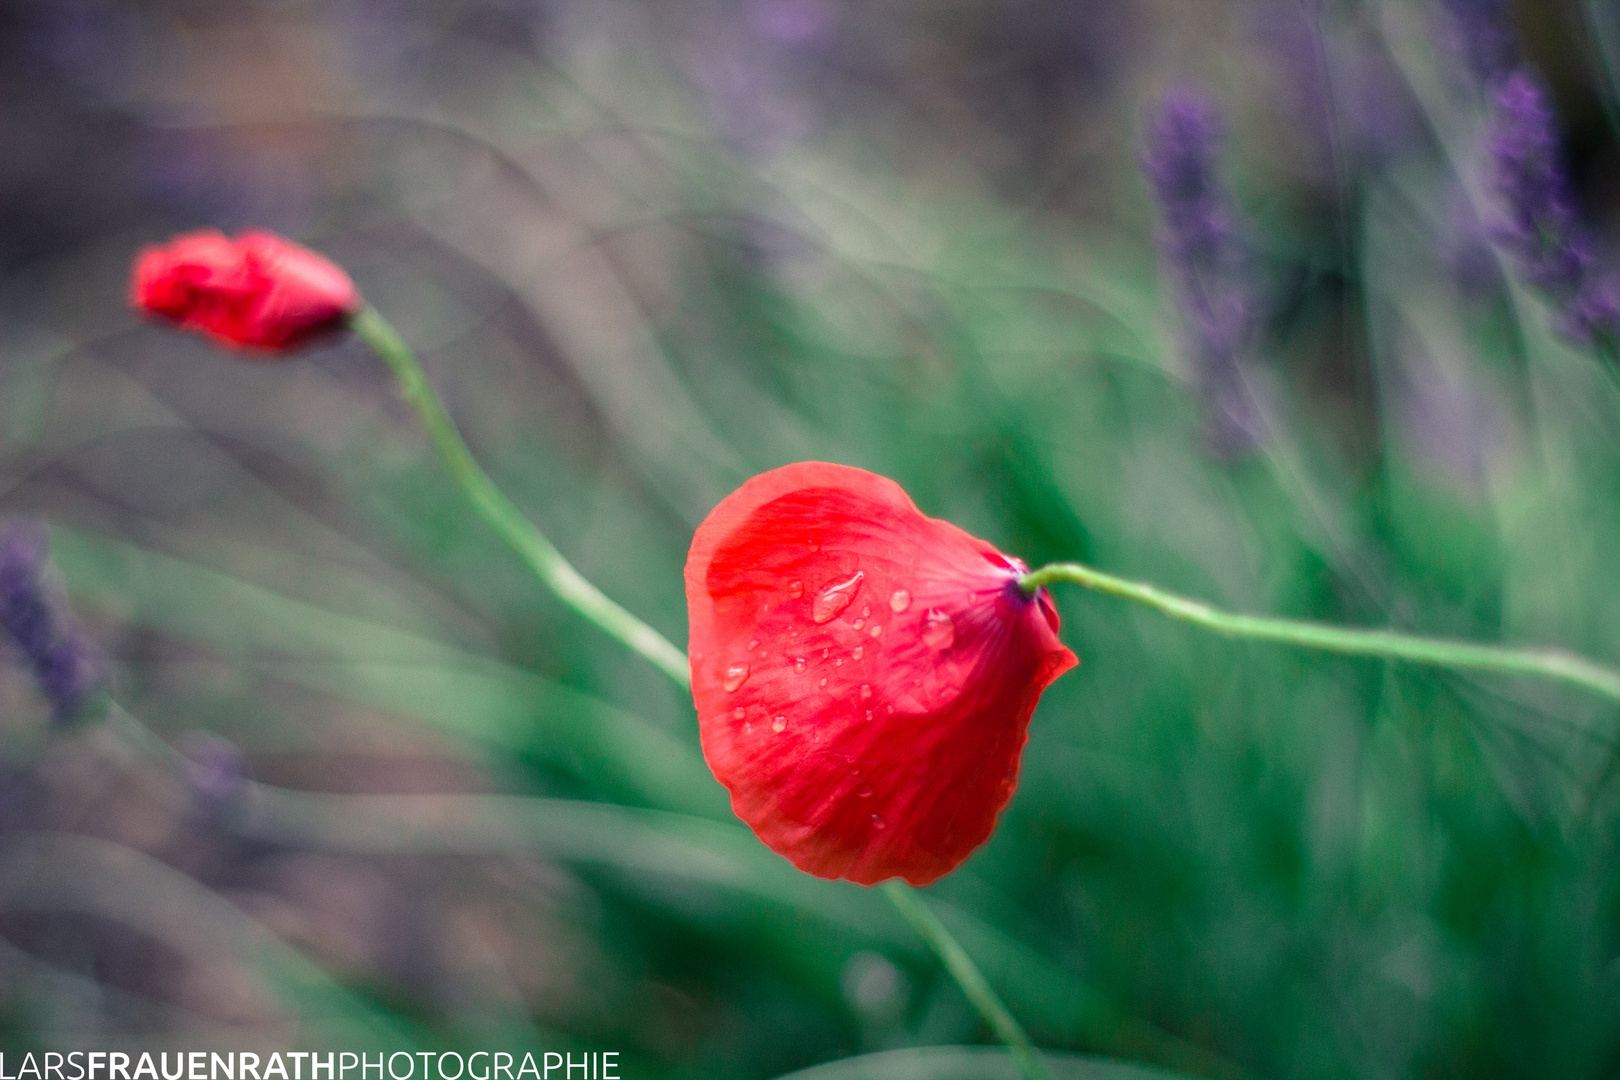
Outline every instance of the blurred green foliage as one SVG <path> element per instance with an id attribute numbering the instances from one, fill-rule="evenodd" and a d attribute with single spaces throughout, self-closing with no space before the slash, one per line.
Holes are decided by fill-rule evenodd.
<path id="1" fill-rule="evenodd" d="M 989 1041 L 961 994 L 876 893 L 802 876 L 737 825 L 701 760 L 690 702 L 548 595 L 460 501 L 371 357 L 350 342 L 286 363 L 245 363 L 126 315 L 121 279 L 135 245 L 192 223 L 283 227 L 337 259 L 412 342 L 486 469 L 588 578 L 679 644 L 685 640 L 681 568 L 694 523 L 747 475 L 797 459 L 842 461 L 895 477 L 920 505 L 1030 562 L 1075 558 L 1231 608 L 1570 650 L 1613 661 L 1620 618 L 1620 394 L 1613 369 L 1551 337 L 1547 313 L 1487 259 L 1484 285 L 1458 275 L 1447 207 L 1478 188 L 1471 148 L 1483 109 L 1429 39 L 1424 4 L 1330 4 L 1319 25 L 1342 76 L 1365 48 L 1382 58 L 1423 132 L 1334 174 L 1319 139 L 1266 97 L 1291 68 L 1256 44 L 1256 22 L 1298 16 L 1293 4 L 1203 11 L 1077 4 L 1073 56 L 1025 3 L 1016 34 L 991 5 L 801 5 L 832 28 L 760 21 L 785 4 L 311 5 L 79 4 L 74 40 L 32 5 L 7 18 L 83 105 L 63 128 L 133 189 L 124 202 L 68 185 L 98 225 L 90 234 L 14 232 L 0 347 L 7 510 L 47 516 L 62 582 L 113 661 L 121 704 L 173 746 L 198 728 L 232 739 L 261 783 L 228 812 L 198 809 L 180 765 L 135 757 L 109 729 L 40 735 L 42 715 L 19 672 L 6 681 L 0 973 L 7 1045 L 619 1049 L 625 1077 L 767 1077 L 860 1053 Z M 1052 687 L 1035 716 L 1019 788 L 989 844 L 928 896 L 1039 1045 L 1197 1074 L 1294 1077 L 1615 1075 L 1620 1069 L 1620 827 L 1614 707 L 1569 689 L 1234 643 L 1076 589 L 1056 598 L 1081 667 Z M 1270 309 L 1248 371 L 1268 429 L 1254 453 L 1212 456 L 1171 298 L 1160 291 L 1137 124 L 1171 81 L 1206 80 L 1232 112 L 1231 172 Z M 1010 1076 L 1004 1059 L 967 1049 L 828 1065 L 808 1077 Z M 1614 141 L 1598 114 L 1570 127 L 1584 160 L 1613 163 Z M 1054 1057 L 1058 1076 L 1148 1075 L 1088 1058 Z M 1573 48 L 1551 14 L 1522 21 L 1535 49 Z M 1565 73 L 1573 116 L 1602 82 Z M 1614 188 L 1592 183 L 1589 210 L 1612 225 Z"/>

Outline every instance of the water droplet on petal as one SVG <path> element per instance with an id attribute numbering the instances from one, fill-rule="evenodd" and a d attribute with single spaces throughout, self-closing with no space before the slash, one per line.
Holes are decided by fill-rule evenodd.
<path id="1" fill-rule="evenodd" d="M 823 650 L 822 655 L 823 660 L 828 657 L 830 653 L 830 648 L 828 648 Z"/>
<path id="2" fill-rule="evenodd" d="M 954 642 L 954 624 L 948 613 L 937 609 L 930 609 L 926 614 L 922 637 L 925 644 L 936 650 L 947 650 Z"/>
<path id="3" fill-rule="evenodd" d="M 794 660 L 794 669 L 795 673 L 804 673 L 806 666 L 806 661 L 800 657 Z"/>
<path id="4" fill-rule="evenodd" d="M 865 710 L 865 719 L 869 721 L 873 719 L 873 714 L 872 710 Z"/>
<path id="5" fill-rule="evenodd" d="M 875 639 L 881 636 L 884 628 L 880 625 L 874 625 L 869 632 L 871 637 Z"/>
<path id="6" fill-rule="evenodd" d="M 861 646 L 856 646 L 852 652 L 852 657 L 857 660 L 862 659 L 864 652 L 864 648 Z"/>
<path id="7" fill-rule="evenodd" d="M 752 727 L 752 723 L 744 723 L 743 730 L 744 734 L 748 734 L 751 733 Z"/>
<path id="8" fill-rule="evenodd" d="M 758 647 L 760 643 L 758 639 L 754 639 L 749 642 L 748 647 L 751 650 Z"/>
<path id="9" fill-rule="evenodd" d="M 886 823 L 881 815 L 874 814 L 870 816 L 873 830 L 882 830 L 886 828 Z"/>
<path id="10" fill-rule="evenodd" d="M 780 715 L 774 718 L 771 727 L 774 732 L 779 733 L 785 731 L 786 725 L 786 721 L 785 716 Z"/>
<path id="11" fill-rule="evenodd" d="M 796 599 L 802 597 L 804 589 L 803 585 L 801 581 L 794 580 L 789 583 L 788 590 L 791 597 Z"/>
<path id="12" fill-rule="evenodd" d="M 871 798 L 873 794 L 873 790 L 870 784 L 862 783 L 857 789 L 855 793 L 858 798 L 864 799 Z"/>
<path id="13" fill-rule="evenodd" d="M 742 707 L 738 707 L 733 710 L 733 715 L 735 719 L 740 720 L 744 719 L 746 715 L 746 710 Z"/>
<path id="14" fill-rule="evenodd" d="M 817 624 L 829 622 L 849 606 L 857 592 L 865 572 L 857 571 L 846 580 L 828 585 L 816 596 L 812 606 L 812 621 Z"/>
<path id="15" fill-rule="evenodd" d="M 825 687 L 828 679 L 824 678 L 820 680 L 819 686 Z"/>
<path id="16" fill-rule="evenodd" d="M 834 660 L 834 667 L 841 667 L 843 662 L 843 658 L 838 658 Z"/>
<path id="17" fill-rule="evenodd" d="M 729 693 L 737 690 L 748 678 L 751 668 L 745 663 L 739 663 L 728 666 L 725 672 L 722 685 L 724 690 Z"/>
<path id="18" fill-rule="evenodd" d="M 810 549 L 814 552 L 819 552 L 821 547 L 820 543 L 815 541 L 810 541 L 809 544 Z"/>
<path id="19" fill-rule="evenodd" d="M 871 689 L 869 684 L 863 684 L 861 687 L 860 694 L 862 699 L 869 699 L 871 696 Z"/>
<path id="20" fill-rule="evenodd" d="M 889 604 L 892 611 L 898 614 L 907 610 L 911 601 L 911 595 L 907 589 L 897 589 L 890 595 Z"/>
<path id="21" fill-rule="evenodd" d="M 856 629 L 861 629 L 865 621 L 862 619 L 855 619 L 852 626 Z"/>
<path id="22" fill-rule="evenodd" d="M 863 606 L 862 613 L 862 617 L 870 616 L 871 612 L 871 609 L 869 605 Z"/>
<path id="23" fill-rule="evenodd" d="M 890 705 L 886 707 L 886 712 L 888 715 L 892 715 L 894 711 L 894 706 Z"/>

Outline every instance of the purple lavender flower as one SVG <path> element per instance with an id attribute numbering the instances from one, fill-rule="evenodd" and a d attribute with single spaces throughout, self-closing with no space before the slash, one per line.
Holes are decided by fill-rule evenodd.
<path id="1" fill-rule="evenodd" d="M 1501 213 L 1492 230 L 1493 240 L 1511 256 L 1525 280 L 1565 305 L 1574 298 L 1591 258 L 1588 242 L 1579 224 L 1566 177 L 1561 165 L 1554 117 L 1538 78 L 1523 68 L 1504 79 L 1495 91 L 1495 110 L 1489 143 L 1489 181 Z"/>
<path id="2" fill-rule="evenodd" d="M 1234 216 L 1227 194 L 1217 175 L 1217 160 L 1223 132 L 1214 107 L 1200 94 L 1178 90 L 1167 97 L 1151 127 L 1142 164 L 1160 211 L 1159 247 L 1172 272 L 1189 337 L 1196 380 L 1205 405 L 1211 448 L 1228 455 L 1254 446 L 1260 434 L 1255 408 L 1245 386 L 1239 359 L 1253 334 L 1255 304 L 1243 272 L 1244 251 L 1234 232 Z"/>
<path id="3" fill-rule="evenodd" d="M 36 522 L 18 522 L 0 527 L 0 623 L 32 668 L 41 691 L 53 706 L 53 719 L 59 722 L 73 718 L 83 704 L 105 685 L 105 668 L 95 650 L 72 626 L 59 596 L 52 590 L 49 578 L 48 545 L 46 530 Z"/>
<path id="4" fill-rule="evenodd" d="M 1538 78 L 1523 68 L 1502 80 L 1495 90 L 1495 112 L 1489 140 L 1489 181 L 1499 215 L 1490 228 L 1493 241 L 1509 255 L 1522 279 L 1545 294 L 1558 311 L 1554 326 L 1560 335 L 1585 345 L 1599 343 L 1611 348 L 1620 329 L 1620 277 L 1594 274 L 1590 239 L 1583 228 L 1561 163 L 1554 116 Z"/>

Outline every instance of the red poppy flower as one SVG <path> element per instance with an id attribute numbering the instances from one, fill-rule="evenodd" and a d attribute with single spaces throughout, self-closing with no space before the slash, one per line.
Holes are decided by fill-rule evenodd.
<path id="1" fill-rule="evenodd" d="M 166 245 L 144 248 L 136 259 L 132 284 L 132 302 L 138 310 L 205 333 L 229 346 L 276 352 L 292 351 L 341 326 L 363 306 L 359 293 L 344 271 L 320 255 L 265 231 L 247 232 L 232 241 L 216 230 L 201 230 L 177 236 Z"/>
<path id="2" fill-rule="evenodd" d="M 693 686 L 705 759 L 732 796 L 733 809 L 766 844 L 811 874 L 871 884 L 896 876 L 924 885 L 953 869 L 990 835 L 996 816 L 1011 795 L 1031 713 L 1044 687 L 1079 661 L 1057 638 L 1058 615 L 1044 591 L 1028 597 L 1017 584 L 1026 567 L 948 523 L 924 516 L 895 482 L 856 468 L 809 461 L 758 475 L 720 503 L 697 529 L 685 570 Z"/>

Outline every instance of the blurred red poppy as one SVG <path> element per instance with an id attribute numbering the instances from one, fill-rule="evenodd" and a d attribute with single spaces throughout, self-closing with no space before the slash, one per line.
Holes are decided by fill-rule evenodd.
<path id="1" fill-rule="evenodd" d="M 871 884 L 896 876 L 923 885 L 954 869 L 986 838 L 1014 787 L 1028 722 L 1043 688 L 1079 661 L 1058 639 L 1059 617 L 1045 592 L 1026 596 L 1017 581 L 1027 568 L 951 524 L 924 516 L 895 482 L 860 469 L 809 461 L 758 475 L 720 503 L 696 531 L 685 570 L 693 688 L 705 758 L 732 796 L 733 809 L 766 844 L 811 874 Z"/>
<path id="2" fill-rule="evenodd" d="M 356 288 L 342 269 L 316 253 L 265 231 L 247 232 L 232 241 L 216 230 L 201 230 L 177 236 L 166 245 L 143 248 L 136 260 L 132 283 L 132 304 L 143 312 L 207 334 L 224 345 L 271 352 L 289 352 L 343 326 L 364 304 Z"/>

